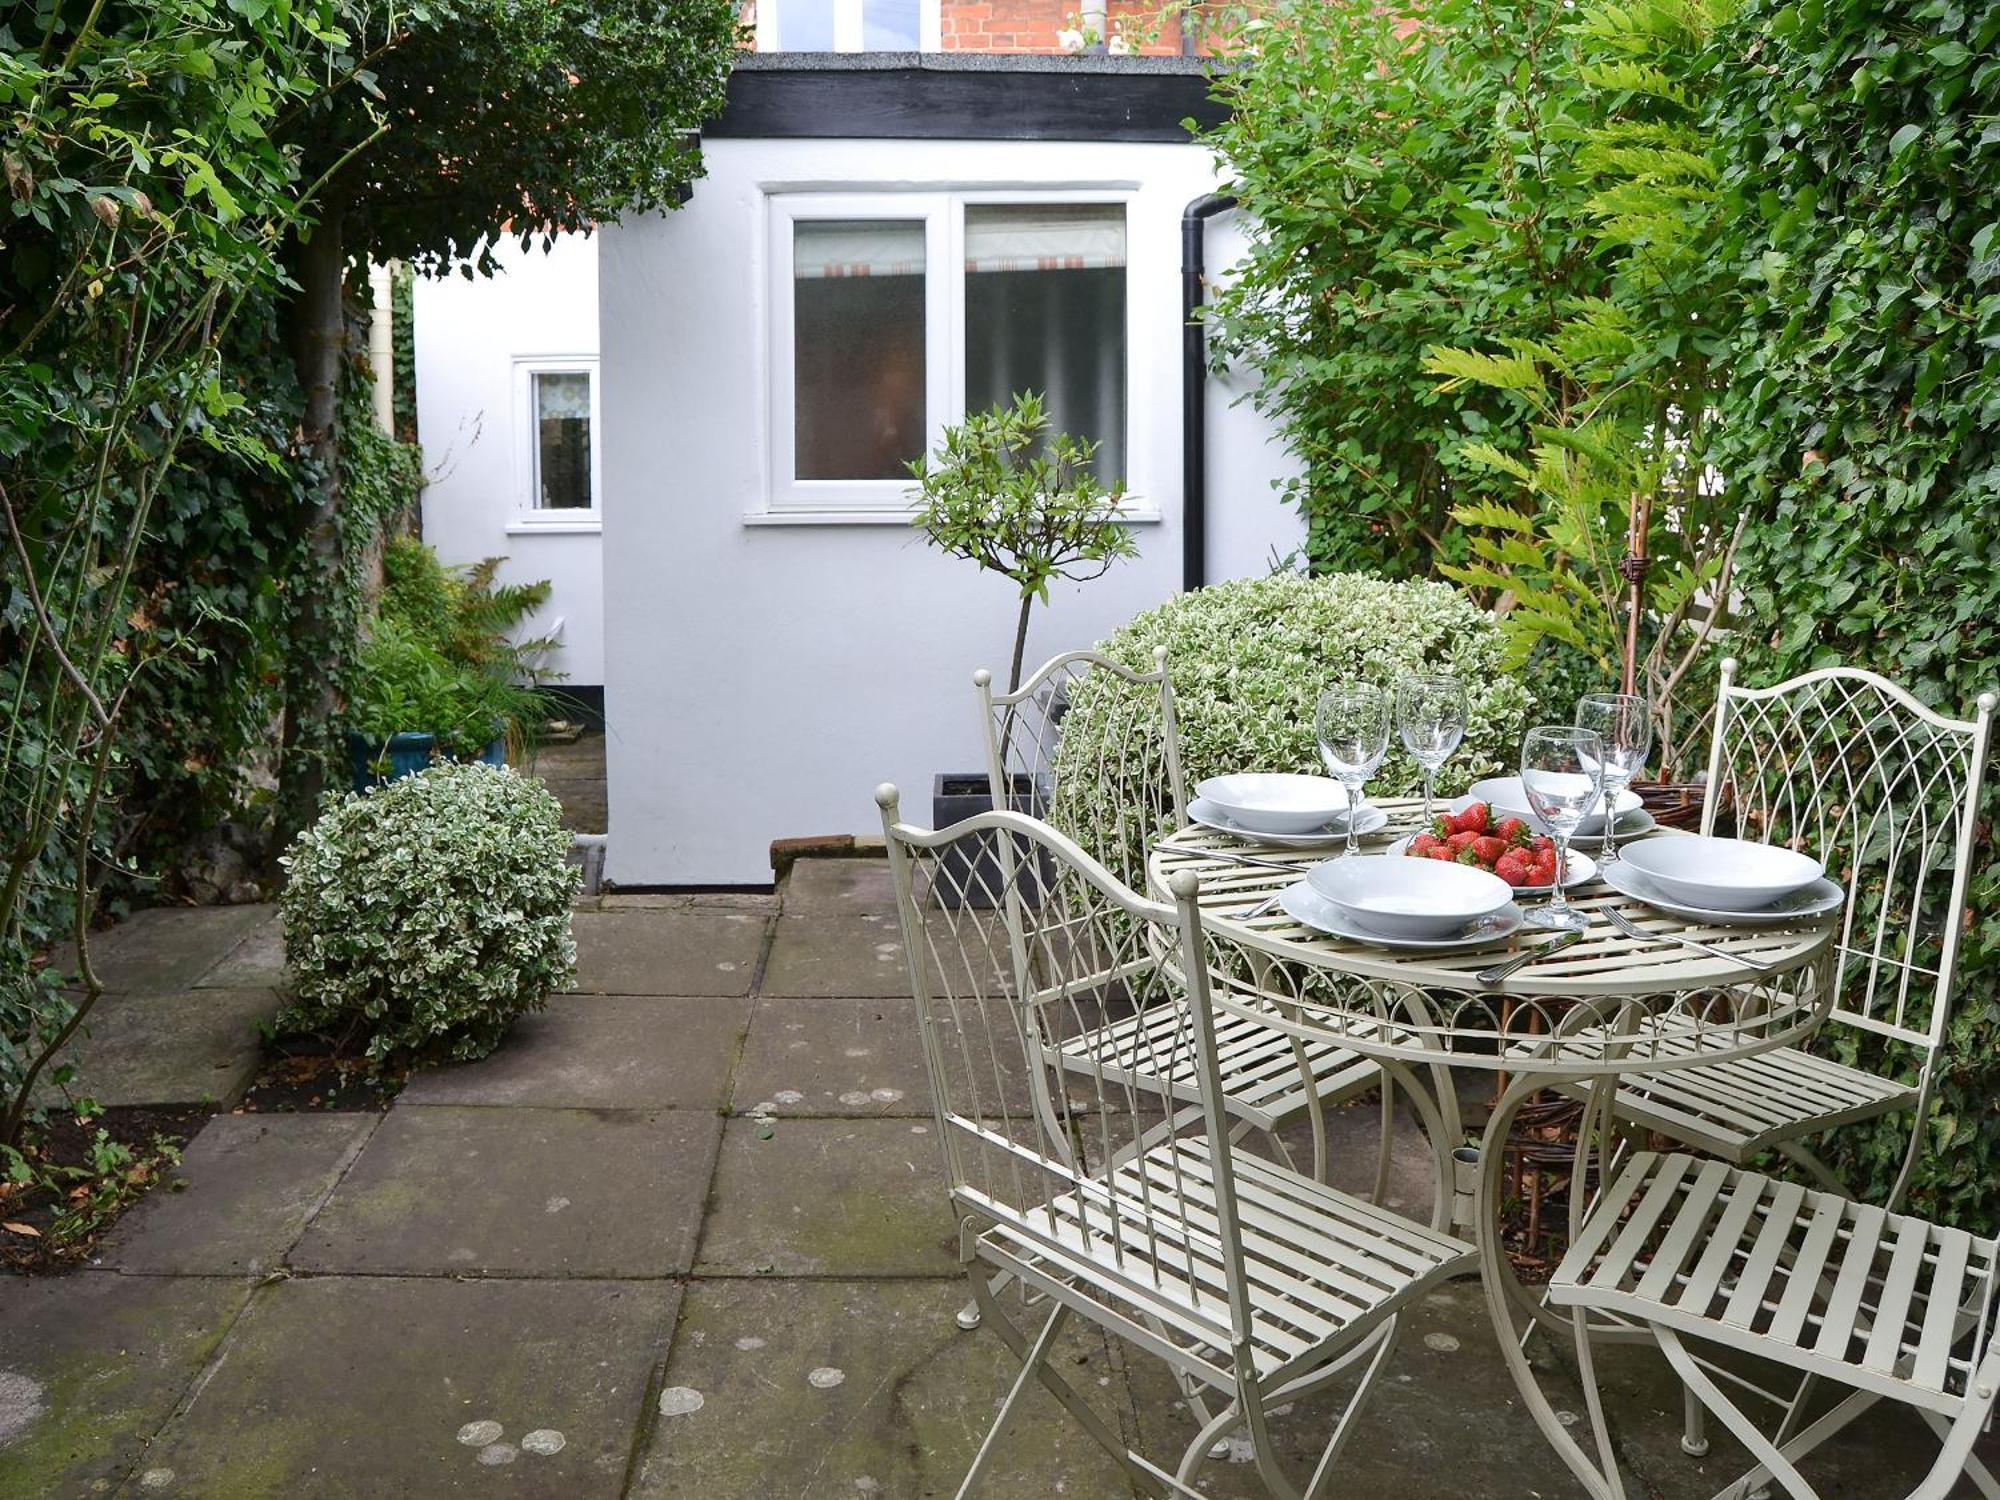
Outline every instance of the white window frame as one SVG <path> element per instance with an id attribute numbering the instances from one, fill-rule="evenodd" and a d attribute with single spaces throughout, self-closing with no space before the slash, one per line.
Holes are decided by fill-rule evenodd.
<path id="1" fill-rule="evenodd" d="M 601 524 L 602 486 L 601 382 L 598 357 L 591 354 L 517 356 L 514 361 L 516 521 L 508 530 L 569 529 L 597 529 Z M 540 459 L 535 377 L 540 374 L 586 374 L 590 379 L 591 506 L 587 508 L 546 508 L 541 505 Z"/>
<path id="2" fill-rule="evenodd" d="M 843 53 L 865 52 L 864 0 L 834 0 L 833 51 Z M 783 39 L 780 12 L 782 0 L 757 0 L 755 41 L 758 52 L 788 51 Z M 930 52 L 941 50 L 941 0 L 919 0 L 919 51 Z"/>
<path id="3" fill-rule="evenodd" d="M 1127 392 L 1124 441 L 1128 483 L 1132 478 L 1135 428 L 1133 390 L 1134 301 L 1132 207 L 1136 192 L 1128 186 L 1041 190 L 984 187 L 864 193 L 767 190 L 768 331 L 764 344 L 768 380 L 765 509 L 745 517 L 753 522 L 871 519 L 906 521 L 914 513 L 913 480 L 801 480 L 796 477 L 795 346 L 793 254 L 794 225 L 800 220 L 851 219 L 922 220 L 926 227 L 926 454 L 936 449 L 947 426 L 963 419 L 966 395 L 965 209 L 971 205 L 1073 203 L 1124 207 L 1127 229 L 1126 305 L 1123 326 Z"/>

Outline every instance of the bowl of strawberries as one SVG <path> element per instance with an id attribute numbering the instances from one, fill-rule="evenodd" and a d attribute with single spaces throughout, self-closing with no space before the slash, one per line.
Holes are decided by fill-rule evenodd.
<path id="1" fill-rule="evenodd" d="M 1494 875 L 1516 891 L 1551 890 L 1556 880 L 1557 855 L 1552 838 L 1535 832 L 1521 817 L 1501 813 L 1490 803 L 1473 799 L 1435 817 L 1429 829 L 1391 845 L 1389 854 L 1471 866 Z M 1569 854 L 1564 885 L 1576 885 L 1591 878 L 1595 872 L 1595 862 L 1573 850 Z"/>

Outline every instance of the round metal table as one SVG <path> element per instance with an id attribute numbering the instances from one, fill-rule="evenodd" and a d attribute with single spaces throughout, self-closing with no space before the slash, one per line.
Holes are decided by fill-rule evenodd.
<path id="1" fill-rule="evenodd" d="M 1594 919 L 1580 941 L 1488 984 L 1479 972 L 1551 940 L 1557 934 L 1525 926 L 1501 944 L 1443 952 L 1392 951 L 1327 935 L 1275 909 L 1270 898 L 1340 848 L 1288 849 L 1194 826 L 1162 840 L 1149 855 L 1147 875 L 1157 894 L 1178 871 L 1196 874 L 1208 944 L 1212 1004 L 1288 1031 L 1299 1044 L 1330 1041 L 1377 1061 L 1407 1094 L 1431 1138 L 1439 1177 L 1433 1223 L 1467 1222 L 1480 1252 L 1482 1279 L 1502 1354 L 1538 1427 L 1592 1496 L 1613 1500 L 1617 1490 L 1560 1421 L 1522 1351 L 1524 1322 L 1564 1323 L 1521 1284 L 1504 1253 L 1498 1209 L 1503 1150 L 1517 1112 L 1536 1094 L 1553 1086 L 1587 1092 L 1570 1195 L 1573 1238 L 1587 1206 L 1583 1187 L 1593 1134 L 1605 1134 L 1619 1078 L 1730 1061 L 1802 1040 L 1821 1023 L 1833 999 L 1834 916 L 1799 927 L 1710 926 L 1682 921 L 1595 882 L 1571 889 L 1572 901 Z M 1471 1213 L 1453 1213 L 1455 1151 L 1463 1138 L 1451 1075 L 1467 1067 L 1502 1075 L 1498 1103 L 1480 1133 Z M 1368 845 L 1375 851 L 1416 826 L 1422 811 L 1416 799 L 1378 799 L 1391 821 Z M 1637 938 L 1611 927 L 1606 913 L 1617 911 L 1643 931 Z M 1697 953 L 1674 941 L 1684 936 L 1716 951 Z"/>

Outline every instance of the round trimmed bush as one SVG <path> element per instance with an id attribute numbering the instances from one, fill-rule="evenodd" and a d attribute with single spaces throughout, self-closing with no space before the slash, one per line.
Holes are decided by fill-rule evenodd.
<path id="1" fill-rule="evenodd" d="M 1187 789 L 1205 777 L 1247 770 L 1325 773 L 1312 728 L 1317 697 L 1334 680 L 1358 677 L 1387 685 L 1418 671 L 1450 672 L 1467 685 L 1470 722 L 1464 742 L 1438 777 L 1440 792 L 1461 791 L 1471 780 L 1515 767 L 1531 699 L 1520 681 L 1500 671 L 1503 642 L 1491 617 L 1449 584 L 1424 580 L 1391 581 L 1360 573 L 1310 577 L 1283 573 L 1208 586 L 1140 614 L 1099 645 L 1099 651 L 1137 670 L 1151 670 L 1156 647 L 1166 646 Z M 1157 831 L 1088 804 L 1097 796 L 1099 747 L 1137 740 L 1135 715 L 1158 713 L 1126 688 L 1097 673 L 1074 686 L 1056 757 L 1056 799 L 1051 818 L 1063 827 L 1120 827 L 1130 849 L 1095 851 L 1114 868 L 1136 868 L 1142 839 Z M 1412 794 L 1420 788 L 1419 771 L 1392 731 L 1390 755 L 1368 785 L 1371 796 Z"/>
<path id="2" fill-rule="evenodd" d="M 543 1007 L 548 993 L 574 983 L 575 948 L 569 919 L 580 872 L 566 864 L 571 843 L 557 801 L 541 784 L 501 767 L 445 763 L 367 793 L 335 800 L 294 843 L 283 860 L 289 878 L 282 899 L 285 944 L 297 994 L 285 1023 L 320 1033 L 367 1034 L 370 1057 L 406 1054 L 467 1060 L 491 1053 L 516 1015 Z"/>

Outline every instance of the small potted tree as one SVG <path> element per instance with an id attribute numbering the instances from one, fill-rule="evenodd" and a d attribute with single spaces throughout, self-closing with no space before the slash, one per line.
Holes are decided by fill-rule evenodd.
<path id="1" fill-rule="evenodd" d="M 1052 429 L 1041 397 L 1023 392 L 1011 404 L 968 416 L 962 425 L 948 429 L 937 452 L 911 465 L 922 508 L 916 521 L 931 546 L 1008 578 L 1018 590 L 1018 610 L 1008 680 L 1010 694 L 1020 685 L 1032 610 L 1038 601 L 1047 605 L 1052 581 L 1087 581 L 1102 576 L 1117 560 L 1136 554 L 1137 547 L 1117 516 L 1125 492 L 1122 482 L 1103 485 L 1092 466 L 1098 444 Z M 988 778 L 984 772 L 969 775 L 939 774 L 934 787 L 933 826 L 942 827 L 992 806 Z"/>

